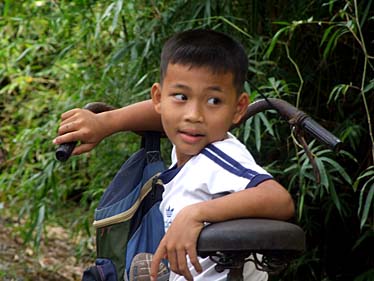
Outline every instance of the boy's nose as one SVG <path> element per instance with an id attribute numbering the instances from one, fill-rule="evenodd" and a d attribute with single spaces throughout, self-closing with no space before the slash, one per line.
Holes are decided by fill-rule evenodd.
<path id="1" fill-rule="evenodd" d="M 190 122 L 202 122 L 203 120 L 203 109 L 200 105 L 193 103 L 191 103 L 188 107 L 185 113 L 185 119 Z"/>

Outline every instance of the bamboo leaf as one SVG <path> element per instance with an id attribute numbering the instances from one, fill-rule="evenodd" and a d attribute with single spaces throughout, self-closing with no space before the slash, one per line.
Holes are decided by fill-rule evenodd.
<path id="1" fill-rule="evenodd" d="M 123 0 L 117 0 L 115 11 L 115 12 L 112 23 L 110 30 L 111 34 L 116 28 L 118 23 L 118 19 L 121 11 L 122 9 L 123 4 Z"/>
<path id="2" fill-rule="evenodd" d="M 276 33 L 273 37 L 271 41 L 270 45 L 267 50 L 264 56 L 264 58 L 269 59 L 270 56 L 273 51 L 274 48 L 278 41 L 280 36 L 284 33 L 286 33 L 287 34 L 290 28 L 289 26 L 286 26 L 277 31 Z"/>
<path id="3" fill-rule="evenodd" d="M 208 19 L 208 24 L 210 24 L 211 14 L 211 2 L 210 0 L 206 0 L 205 5 L 204 17 Z"/>
<path id="4" fill-rule="evenodd" d="M 365 93 L 373 89 L 374 89 L 374 80 L 371 80 L 370 83 L 368 83 L 365 87 L 363 91 Z"/>
<path id="5" fill-rule="evenodd" d="M 102 21 L 103 20 L 108 17 L 109 17 L 109 16 L 115 5 L 115 3 L 111 3 L 106 9 L 102 16 L 101 17 Z"/>
<path id="6" fill-rule="evenodd" d="M 372 4 L 373 0 L 370 0 L 366 1 L 366 7 L 361 16 L 360 25 L 362 29 L 363 24 L 366 22 L 367 18 L 370 13 L 368 12 L 372 11 Z"/>
<path id="7" fill-rule="evenodd" d="M 16 59 L 15 61 L 16 63 L 20 61 L 29 53 L 33 50 L 34 50 L 35 46 L 31 46 L 29 47 L 22 52 Z"/>
<path id="8" fill-rule="evenodd" d="M 340 37 L 346 33 L 350 32 L 348 30 L 344 28 L 339 28 L 341 29 L 336 30 L 330 38 L 323 52 L 323 58 L 326 59 L 330 54 L 335 47 Z"/>
<path id="9" fill-rule="evenodd" d="M 365 178 L 368 176 L 370 176 L 370 178 L 366 180 L 361 189 L 359 197 L 359 203 L 358 214 L 359 216 L 363 207 L 363 200 L 366 189 L 370 184 L 374 184 L 374 176 L 370 173 L 365 172 L 362 176 L 358 177 L 356 181 L 355 182 L 355 192 L 361 179 Z"/>
<path id="10" fill-rule="evenodd" d="M 254 123 L 255 135 L 256 147 L 259 152 L 261 148 L 261 131 L 260 120 L 258 116 L 254 116 Z"/>
<path id="11" fill-rule="evenodd" d="M 321 157 L 320 160 L 328 163 L 333 167 L 334 167 L 339 174 L 345 179 L 347 183 L 352 184 L 352 180 L 350 176 L 346 173 L 345 169 L 337 162 L 330 158 L 326 157 Z"/>
<path id="12" fill-rule="evenodd" d="M 335 86 L 331 92 L 329 96 L 328 103 L 327 101 L 328 105 L 330 103 L 332 99 L 336 102 L 341 95 L 345 96 L 347 92 L 350 87 L 350 85 L 342 84 Z"/>
<path id="13" fill-rule="evenodd" d="M 305 188 L 302 188 L 302 193 L 301 191 L 298 207 L 298 221 L 302 221 L 301 220 L 303 214 L 303 212 L 305 205 Z"/>
<path id="14" fill-rule="evenodd" d="M 330 184 L 329 188 L 331 196 L 332 199 L 336 207 L 340 214 L 341 216 L 342 214 L 342 210 L 341 203 L 339 199 L 339 196 L 338 196 L 336 191 L 334 185 L 332 185 Z"/>
<path id="15" fill-rule="evenodd" d="M 326 172 L 326 169 L 321 159 L 319 158 L 315 158 L 315 161 L 320 173 L 321 179 L 321 185 L 327 189 L 329 187 L 328 176 Z"/>
<path id="16" fill-rule="evenodd" d="M 360 179 L 359 180 L 366 177 L 371 176 L 373 176 L 374 174 L 374 166 L 371 166 L 367 168 L 364 173 L 363 173 L 356 179 Z"/>
<path id="17" fill-rule="evenodd" d="M 331 25 L 333 26 L 328 27 L 325 31 L 321 40 L 320 47 L 322 47 L 323 43 L 327 40 L 328 36 L 335 27 L 335 25 Z"/>
<path id="18" fill-rule="evenodd" d="M 274 131 L 271 124 L 266 117 L 265 114 L 261 113 L 260 115 L 259 113 L 259 117 L 264 125 L 266 129 L 266 131 L 268 131 L 271 136 L 274 136 Z"/>
<path id="19" fill-rule="evenodd" d="M 253 119 L 252 117 L 248 119 L 245 123 L 244 130 L 244 134 L 243 139 L 244 137 L 244 142 L 247 142 L 250 136 L 251 128 Z"/>
<path id="20" fill-rule="evenodd" d="M 45 206 L 43 203 L 39 208 L 38 213 L 36 227 L 36 233 L 37 231 L 36 237 L 36 241 L 35 241 L 38 246 L 41 240 L 43 228 L 43 224 L 45 219 Z"/>
<path id="21" fill-rule="evenodd" d="M 370 187 L 370 189 L 366 198 L 365 204 L 363 209 L 363 213 L 362 213 L 360 225 L 361 229 L 362 229 L 366 222 L 367 221 L 370 208 L 374 207 L 374 203 L 373 199 L 374 195 L 374 183 L 372 183 Z"/>
<path id="22" fill-rule="evenodd" d="M 5 4 L 3 10 L 3 16 L 6 17 L 7 17 L 10 6 L 11 0 L 5 0 Z"/>

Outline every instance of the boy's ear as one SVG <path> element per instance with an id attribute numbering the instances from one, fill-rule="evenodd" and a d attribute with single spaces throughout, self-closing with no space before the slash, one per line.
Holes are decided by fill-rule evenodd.
<path id="1" fill-rule="evenodd" d="M 161 84 L 159 83 L 155 83 L 152 85 L 151 92 L 151 98 L 155 109 L 157 113 L 160 113 L 161 105 Z"/>
<path id="2" fill-rule="evenodd" d="M 239 122 L 245 114 L 248 106 L 250 102 L 249 100 L 249 96 L 247 93 L 243 92 L 238 98 L 236 107 L 236 111 L 233 120 L 233 124 L 235 124 L 239 123 Z"/>

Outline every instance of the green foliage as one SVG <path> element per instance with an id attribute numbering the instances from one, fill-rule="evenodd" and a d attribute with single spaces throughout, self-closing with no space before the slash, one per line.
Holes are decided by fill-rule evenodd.
<path id="1" fill-rule="evenodd" d="M 365 36 L 372 25 L 372 1 L 362 2 L 358 5 L 356 1 L 328 1 L 329 13 L 319 18 L 311 17 L 306 20 L 298 20 L 277 22 L 280 26 L 270 41 L 265 56 L 267 60 L 274 57 L 282 64 L 280 71 L 274 75 L 275 80 L 286 81 L 291 90 L 297 91 L 295 104 L 304 108 L 308 112 L 315 115 L 323 124 L 341 138 L 345 143 L 347 151 L 343 151 L 335 157 L 330 151 L 311 144 L 310 148 L 322 181 L 317 183 L 313 167 L 302 150 L 298 151 L 295 157 L 290 157 L 291 146 L 287 143 L 280 143 L 279 155 L 286 154 L 285 159 L 280 155 L 281 167 L 278 161 L 272 163 L 270 168 L 297 198 L 298 218 L 309 236 L 309 245 L 312 249 L 315 241 L 314 258 L 309 260 L 308 269 L 304 263 L 295 266 L 289 276 L 300 270 L 308 272 L 303 276 L 310 276 L 310 280 L 335 279 L 339 275 L 349 279 L 354 279 L 354 273 L 349 273 L 344 270 L 335 271 L 330 259 L 344 268 L 345 261 L 337 254 L 343 248 L 342 244 L 336 245 L 319 234 L 329 230 L 337 236 L 346 237 L 346 241 L 336 238 L 343 244 L 350 240 L 346 253 L 351 261 L 348 266 L 354 267 L 352 260 L 365 252 L 365 247 L 373 244 L 373 236 L 367 234 L 372 233 L 374 224 L 373 217 L 374 195 L 372 171 L 374 141 L 373 140 L 371 113 L 369 109 L 373 105 L 372 76 L 374 72 L 373 61 L 374 57 L 369 54 L 367 45 L 368 40 Z M 372 255 L 370 255 L 352 271 L 359 273 L 360 268 L 365 269 L 372 268 Z M 255 132 L 253 141 L 259 148 L 257 131 L 266 132 L 259 122 L 252 124 L 251 130 Z M 276 153 L 270 145 L 260 149 L 271 155 Z M 338 228 L 330 229 L 330 225 L 336 225 L 337 214 L 342 222 Z M 373 278 L 372 272 L 368 270 L 359 278 Z M 297 89 L 289 82 L 298 81 L 299 85 Z M 309 42 L 307 48 L 308 58 L 302 48 Z M 338 61 L 342 69 L 336 68 L 335 61 Z M 312 264 L 317 260 L 322 267 Z M 318 45 L 320 52 L 313 52 Z M 356 58 L 353 66 L 351 56 Z M 317 36 L 315 29 L 320 31 Z M 275 136 L 279 135 L 276 128 Z M 310 53 L 316 54 L 311 58 Z M 344 46 L 349 46 L 349 51 Z"/>
<path id="2" fill-rule="evenodd" d="M 356 180 L 353 187 L 356 191 L 360 183 L 360 181 L 364 179 L 364 182 L 361 188 L 360 193 L 359 202 L 358 215 L 361 219 L 360 223 L 360 227 L 363 228 L 368 220 L 370 209 L 373 213 L 374 209 L 374 166 L 370 166 L 359 175 Z"/>
<path id="3" fill-rule="evenodd" d="M 0 93 L 1 97 L 0 105 L 2 150 L 7 152 L 7 161 L 1 165 L 2 172 L 0 177 L 1 201 L 6 202 L 6 206 L 18 206 L 18 216 L 25 221 L 25 226 L 22 230 L 26 241 L 33 240 L 37 246 L 42 236 L 44 221 L 54 218 L 53 210 L 66 207 L 60 202 L 80 202 L 83 210 L 88 208 L 88 203 L 97 201 L 104 188 L 119 166 L 124 156 L 129 155 L 135 148 L 133 137 L 127 139 L 128 144 L 119 138 L 110 140 L 110 144 L 104 143 L 100 146 L 106 150 L 100 157 L 83 157 L 77 158 L 64 165 L 57 163 L 54 157 L 54 147 L 51 142 L 55 136 L 60 114 L 68 109 L 79 107 L 92 100 L 105 100 L 117 105 L 122 94 L 118 78 L 105 77 L 103 70 L 106 64 L 106 57 L 121 38 L 120 32 L 114 29 L 115 21 L 108 21 L 106 17 L 102 17 L 96 22 L 96 15 L 105 7 L 99 4 L 84 2 L 48 3 L 44 1 L 35 1 L 31 3 L 18 4 L 7 2 L 12 9 L 4 8 L 0 19 L 1 29 L 1 68 L 2 72 Z M 105 91 L 110 87 L 114 87 L 113 82 L 117 89 L 109 94 Z M 123 150 L 122 155 L 115 152 L 112 147 Z M 90 221 L 90 211 L 85 219 Z M 73 225 L 76 218 L 69 218 Z M 96 177 L 99 170 L 101 177 Z M 79 201 L 80 197 L 86 200 Z"/>
<path id="4" fill-rule="evenodd" d="M 372 253 L 374 221 L 374 149 L 372 111 L 374 103 L 374 64 L 372 35 L 374 14 L 373 1 L 289 1 L 283 0 L 269 1 L 125 1 L 121 0 L 101 1 L 8 1 L 0 2 L 0 203 L 14 212 L 24 224 L 20 230 L 27 241 L 32 241 L 37 245 L 43 237 L 44 225 L 52 220 L 58 221 L 90 237 L 92 212 L 104 189 L 120 165 L 138 146 L 139 138 L 131 133 L 106 139 L 88 155 L 73 158 L 64 164 L 55 162 L 52 140 L 55 136 L 60 114 L 69 109 L 97 100 L 120 106 L 148 97 L 150 85 L 159 79 L 159 57 L 163 43 L 172 33 L 191 28 L 212 28 L 229 33 L 241 41 L 248 52 L 250 76 L 245 88 L 253 101 L 263 96 L 281 98 L 301 108 L 344 141 L 344 148 L 338 155 L 306 137 L 321 178 L 317 182 L 315 171 L 305 153 L 299 146 L 293 133 L 273 110 L 256 115 L 234 132 L 249 146 L 259 164 L 265 165 L 294 196 L 297 209 L 297 219 L 306 231 L 308 250 L 278 280 L 373 280 L 373 258 Z M 166 159 L 170 148 L 169 144 L 163 144 Z M 78 249 L 81 256 L 85 249 Z"/>

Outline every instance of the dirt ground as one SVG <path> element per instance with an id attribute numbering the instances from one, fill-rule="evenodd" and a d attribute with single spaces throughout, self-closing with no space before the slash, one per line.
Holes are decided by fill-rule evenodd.
<path id="1" fill-rule="evenodd" d="M 64 228 L 56 226 L 47 228 L 48 237 L 42 243 L 38 254 L 33 248 L 24 245 L 21 238 L 13 233 L 9 225 L 13 225 L 11 219 L 5 219 L 0 217 L 0 280 L 7 281 L 27 281 L 31 280 L 50 281 L 56 280 L 63 281 L 70 281 L 81 280 L 83 270 L 92 263 L 91 258 L 82 259 L 78 261 L 75 257 L 76 242 L 72 241 Z"/>

